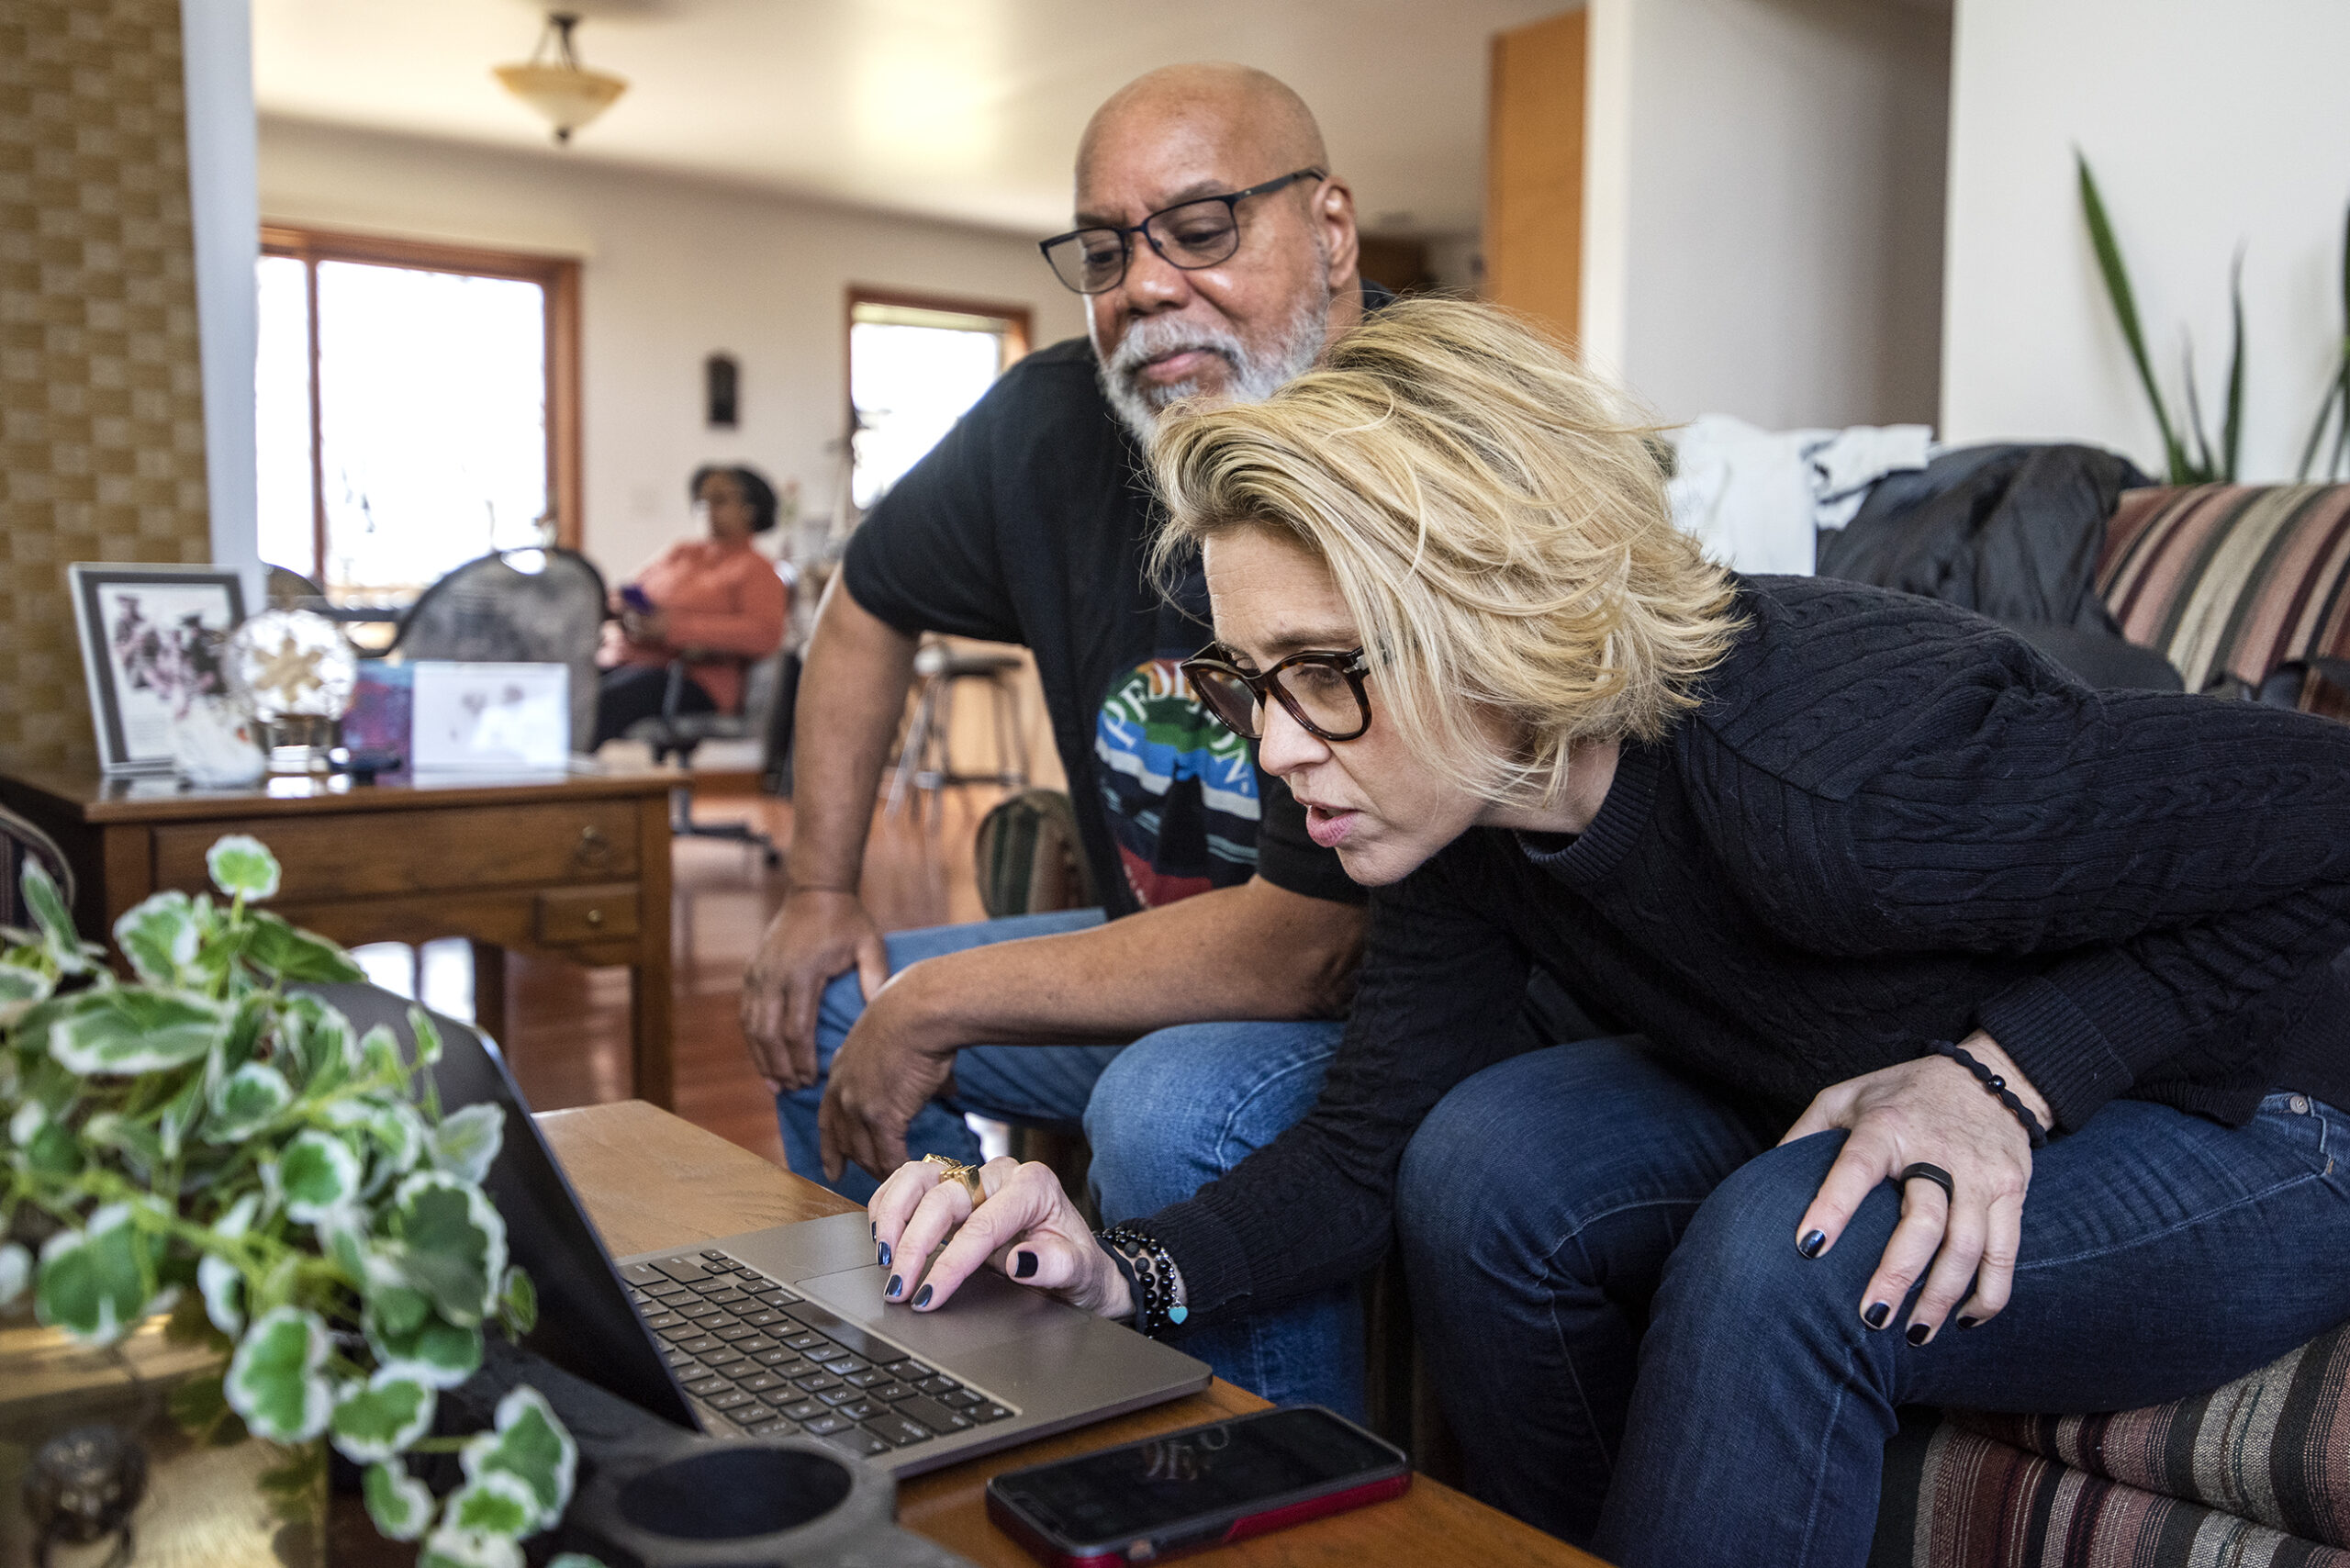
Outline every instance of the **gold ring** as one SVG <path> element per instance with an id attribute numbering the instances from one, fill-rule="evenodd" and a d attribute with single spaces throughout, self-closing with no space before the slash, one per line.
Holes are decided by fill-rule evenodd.
<path id="1" fill-rule="evenodd" d="M 923 1162 L 940 1167 L 940 1181 L 956 1180 L 961 1183 L 975 1209 L 987 1196 L 977 1168 L 934 1153 L 923 1156 Z"/>

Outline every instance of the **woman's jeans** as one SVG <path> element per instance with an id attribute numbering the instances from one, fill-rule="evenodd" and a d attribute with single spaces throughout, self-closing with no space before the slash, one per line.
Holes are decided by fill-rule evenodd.
<path id="1" fill-rule="evenodd" d="M 916 1115 L 906 1135 L 910 1158 L 934 1152 L 968 1162 L 979 1159 L 979 1140 L 963 1120 L 965 1113 L 1085 1135 L 1091 1148 L 1091 1183 L 1105 1225 L 1144 1216 L 1189 1196 L 1304 1116 L 1315 1099 L 1344 1025 L 1320 1021 L 1198 1024 L 1161 1029 L 1125 1047 L 968 1046 L 956 1054 L 952 1100 L 934 1101 Z M 1277 1404 L 1318 1403 L 1360 1419 L 1363 1408 L 1362 1334 L 1359 1296 L 1351 1286 L 1304 1296 L 1274 1309 L 1169 1338 L 1175 1346 L 1210 1363 L 1217 1374 Z M 863 1010 L 862 989 L 854 969 L 832 980 L 822 996 L 817 1025 L 819 1081 L 776 1101 L 788 1163 L 795 1172 L 864 1203 L 878 1182 L 852 1164 L 838 1182 L 825 1182 L 819 1159 L 817 1113 L 833 1057 Z M 924 958 L 1001 941 L 1080 930 L 1101 923 L 1101 911 L 1088 909 L 898 933 L 885 936 L 891 974 Z"/>
<path id="2" fill-rule="evenodd" d="M 1843 1142 L 1839 1131 L 1774 1148 L 1785 1126 L 1737 1109 L 1627 1040 L 1593 1040 L 1536 1051 L 1492 1067 L 1456 1088 L 1418 1129 L 1402 1166 L 1398 1216 L 1419 1329 L 1477 1495 L 1627 1568 L 1663 1565 L 1852 1565 L 1866 1562 L 1897 1406 L 1949 1405 L 2016 1412 L 2084 1412 L 2141 1407 L 2210 1390 L 2261 1366 L 2350 1316 L 2350 1115 L 2294 1092 L 2269 1095 L 2253 1124 L 2235 1130 L 2154 1103 L 2118 1100 L 2035 1156 L 2010 1305 L 1972 1331 L 1950 1322 L 1922 1348 L 1905 1342 L 1908 1304 L 1879 1331 L 1858 1316 L 1900 1204 L 1893 1183 L 1877 1188 L 1829 1253 L 1807 1260 L 1795 1251 L 1797 1225 Z"/>

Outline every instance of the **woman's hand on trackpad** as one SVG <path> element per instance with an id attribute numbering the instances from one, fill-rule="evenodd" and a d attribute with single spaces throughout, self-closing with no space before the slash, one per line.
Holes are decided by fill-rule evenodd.
<path id="1" fill-rule="evenodd" d="M 999 1157 L 972 1172 L 984 1195 L 976 1204 L 963 1179 L 934 1160 L 903 1164 L 885 1181 L 867 1204 L 879 1261 L 890 1271 L 884 1282 L 884 1300 L 926 1313 L 946 1305 L 964 1281 L 983 1265 L 1098 1316 L 1130 1317 L 1134 1308 L 1125 1279 L 1047 1166 Z"/>

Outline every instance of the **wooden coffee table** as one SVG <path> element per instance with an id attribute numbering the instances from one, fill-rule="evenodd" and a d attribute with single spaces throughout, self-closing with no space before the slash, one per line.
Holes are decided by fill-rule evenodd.
<path id="1" fill-rule="evenodd" d="M 465 936 L 474 942 L 476 1017 L 493 1037 L 504 1037 L 504 956 L 508 949 L 631 969 L 631 1024 L 635 1092 L 659 1104 L 671 1103 L 671 913 L 669 793 L 686 776 L 666 767 L 495 779 L 349 785 L 346 780 L 272 779 L 265 788 L 221 791 L 180 790 L 168 778 L 104 778 L 94 772 L 0 776 L 0 800 L 56 837 L 76 873 L 76 921 L 89 937 L 108 939 L 117 916 L 158 890 L 210 890 L 205 852 L 222 834 L 248 833 L 269 846 L 283 867 L 283 887 L 266 907 L 344 946 Z"/>
<path id="2" fill-rule="evenodd" d="M 652 1105 L 633 1101 L 542 1114 L 538 1121 L 610 1250 L 621 1256 L 845 1212 L 855 1204 Z M 1434 1564 L 1473 1563 L 1483 1568 L 1606 1568 L 1599 1561 L 1424 1476 L 1401 1498 L 1309 1523 L 1198 1557 L 1202 1564 L 1266 1567 L 1326 1563 L 1426 1568 Z M 986 1518 L 983 1490 L 987 1478 L 1002 1471 L 1266 1407 L 1266 1402 L 1218 1379 L 1205 1392 L 907 1480 L 900 1486 L 900 1522 L 988 1568 L 1035 1568 L 1035 1561 Z"/>

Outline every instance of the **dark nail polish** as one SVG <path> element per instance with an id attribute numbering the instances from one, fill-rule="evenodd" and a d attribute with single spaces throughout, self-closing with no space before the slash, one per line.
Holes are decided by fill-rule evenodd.
<path id="1" fill-rule="evenodd" d="M 1889 1304 L 1879 1302 L 1871 1305 L 1863 1314 L 1863 1320 L 1871 1329 L 1882 1329 L 1888 1322 L 1892 1309 Z"/>
<path id="2" fill-rule="evenodd" d="M 878 1261 L 879 1265 L 886 1268 L 890 1265 L 892 1257 L 891 1249 L 887 1243 L 879 1243 L 878 1247 Z"/>
<path id="3" fill-rule="evenodd" d="M 1930 1326 L 1919 1321 L 1910 1325 L 1906 1333 L 1907 1341 L 1912 1346 L 1922 1346 L 1931 1335 Z"/>
<path id="4" fill-rule="evenodd" d="M 1023 1279 L 1033 1277 L 1036 1273 L 1039 1264 L 1037 1255 L 1031 1251 L 1022 1250 L 1013 1255 L 1013 1277 Z"/>
<path id="5" fill-rule="evenodd" d="M 912 1304 L 916 1308 L 926 1306 L 932 1298 L 933 1287 L 926 1282 L 917 1293 Z"/>
<path id="6" fill-rule="evenodd" d="M 869 1233 L 873 1238 L 878 1239 L 878 1221 L 869 1223 Z"/>
<path id="7" fill-rule="evenodd" d="M 1957 1320 L 1957 1327 L 1962 1330 L 1974 1328 L 1978 1326 L 1979 1320 L 1974 1317 L 1962 1316 Z"/>
<path id="8" fill-rule="evenodd" d="M 1806 1233 L 1798 1241 L 1797 1248 L 1799 1254 L 1807 1259 L 1817 1259 L 1826 1248 L 1827 1240 L 1823 1231 L 1816 1228 Z"/>
<path id="9" fill-rule="evenodd" d="M 884 1293 L 886 1296 L 894 1297 L 900 1294 L 902 1288 L 902 1277 L 893 1274 L 887 1282 Z"/>

